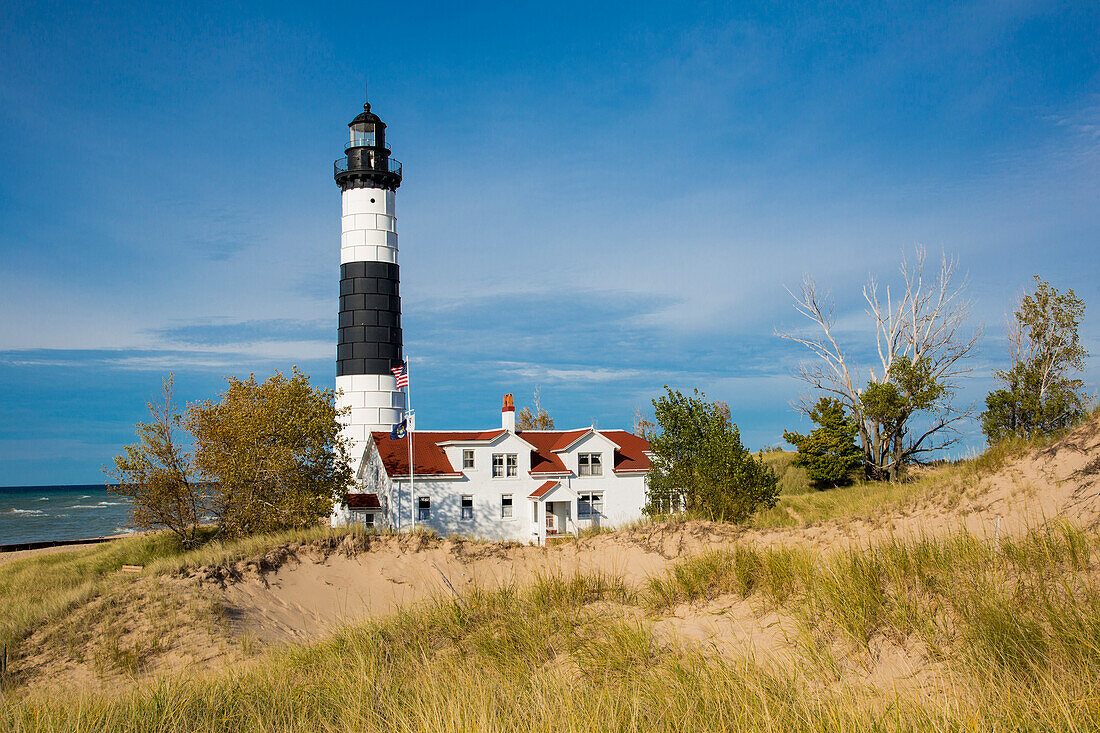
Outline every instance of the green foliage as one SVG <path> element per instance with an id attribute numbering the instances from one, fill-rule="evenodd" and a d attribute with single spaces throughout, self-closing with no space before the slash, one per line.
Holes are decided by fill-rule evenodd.
<path id="1" fill-rule="evenodd" d="M 653 400 L 659 431 L 651 436 L 652 468 L 647 477 L 648 498 L 645 512 L 651 515 L 683 510 L 717 520 L 744 521 L 759 509 L 774 507 L 778 496 L 777 475 L 759 456 L 755 458 L 742 446 L 737 427 L 730 421 L 728 410 L 720 403 L 710 403 L 697 389 L 690 398 L 666 387 L 666 395 Z"/>
<path id="2" fill-rule="evenodd" d="M 928 360 L 914 361 L 907 357 L 899 357 L 892 363 L 888 382 L 870 382 L 861 395 L 861 405 L 865 416 L 877 421 L 888 435 L 901 435 L 904 431 L 906 422 L 914 413 L 930 409 L 945 395 L 945 387 L 935 378 Z"/>
<path id="3" fill-rule="evenodd" d="M 931 362 L 927 359 L 914 360 L 906 356 L 899 356 L 893 361 L 886 382 L 870 381 L 860 395 L 860 409 L 864 418 L 872 422 L 872 460 L 868 462 L 872 478 L 897 480 L 904 463 L 920 450 L 920 441 L 906 441 L 911 418 L 917 413 L 934 410 L 949 393 L 945 385 L 937 376 Z"/>
<path id="4" fill-rule="evenodd" d="M 311 526 L 330 513 L 335 499 L 343 500 L 353 476 L 347 463 L 345 442 L 340 438 L 333 391 L 313 389 L 308 378 L 295 368 L 290 379 L 279 372 L 261 384 L 252 375 L 247 381 L 229 377 L 229 387 L 216 404 L 208 401 L 190 406 L 186 422 L 196 441 L 194 465 L 203 478 L 215 484 L 213 508 L 223 534 L 231 537 Z"/>
<path id="5" fill-rule="evenodd" d="M 993 391 L 986 397 L 986 409 L 982 414 L 982 429 L 991 444 L 1013 437 L 1029 438 L 1056 433 L 1070 427 L 1082 418 L 1085 412 L 1084 382 L 1072 375 L 1083 370 L 1087 351 L 1080 344 L 1078 329 L 1086 305 L 1071 289 L 1062 294 L 1036 276 L 1036 290 L 1020 301 L 1010 339 L 1012 346 L 1012 366 L 1008 369 L 993 372 L 1004 387 Z"/>
<path id="6" fill-rule="evenodd" d="M 164 405 L 147 403 L 153 421 L 137 424 L 138 442 L 124 447 L 123 453 L 114 457 L 114 469 L 104 469 L 110 481 L 107 487 L 108 493 L 131 499 L 129 526 L 141 530 L 169 529 L 187 550 L 196 544 L 196 527 L 205 514 L 207 498 L 204 486 L 191 479 L 190 456 L 186 455 L 176 443 L 175 434 L 181 425 L 181 417 L 172 402 L 173 379 L 170 375 L 164 382 Z"/>
<path id="7" fill-rule="evenodd" d="M 806 469 L 810 479 L 819 485 L 840 485 L 848 482 L 851 471 L 863 463 L 863 452 L 855 443 L 859 428 L 857 421 L 846 414 L 843 404 L 838 400 L 822 397 L 809 415 L 819 427 L 804 435 L 789 431 L 784 431 L 784 439 L 796 447 L 798 452 L 794 462 Z"/>

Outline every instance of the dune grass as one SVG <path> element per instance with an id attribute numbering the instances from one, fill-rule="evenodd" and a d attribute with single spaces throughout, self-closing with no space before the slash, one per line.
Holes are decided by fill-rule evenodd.
<path id="1" fill-rule="evenodd" d="M 762 454 L 765 461 L 778 473 L 781 491 L 777 506 L 758 512 L 751 521 L 752 526 L 766 528 L 803 526 L 836 519 L 871 519 L 888 511 L 934 496 L 944 499 L 956 498 L 988 476 L 1027 451 L 1047 447 L 1056 441 L 1056 436 L 1030 440 L 1010 440 L 989 448 L 979 456 L 913 470 L 905 480 L 896 483 L 869 480 L 853 475 L 851 484 L 825 488 L 814 486 L 809 480 L 804 469 L 793 464 L 795 452 L 771 451 Z"/>
<path id="2" fill-rule="evenodd" d="M 1094 578 L 1100 541 L 1096 535 L 1064 524 L 994 543 L 965 535 L 943 540 L 887 543 L 864 553 L 847 552 L 824 558 L 798 548 L 761 551 L 742 548 L 685 561 L 639 592 L 613 576 L 546 576 L 529 587 L 473 591 L 460 598 L 411 608 L 388 620 L 347 628 L 326 642 L 274 652 L 243 673 L 155 680 L 119 695 L 27 696 L 0 704 L 0 727 L 8 730 L 267 731 L 759 730 L 774 731 L 1091 730 L 1100 724 L 1100 600 Z M 759 664 L 747 658 L 721 658 L 659 641 L 648 618 L 629 611 L 640 603 L 659 615 L 677 603 L 731 593 L 801 613 L 818 635 L 835 636 L 859 648 L 876 634 L 919 635 L 957 675 L 948 695 L 923 699 L 875 693 L 835 680 L 823 685 L 829 671 Z"/>
<path id="3" fill-rule="evenodd" d="M 810 481 L 805 469 L 794 464 L 797 452 L 771 449 L 761 453 L 761 457 L 776 473 L 779 480 L 780 496 L 776 506 L 759 512 L 751 519 L 754 526 L 765 528 L 798 526 L 834 519 L 869 516 L 874 513 L 921 495 L 926 486 L 924 482 L 910 482 L 894 483 L 864 480 L 853 474 L 851 484 L 825 488 L 816 486 Z"/>
<path id="4" fill-rule="evenodd" d="M 141 534 L 73 550 L 29 556 L 0 564 L 0 646 L 6 648 L 10 657 L 18 657 L 20 642 L 37 628 L 104 594 L 118 581 L 123 565 L 143 565 L 145 574 L 169 573 L 201 565 L 222 564 L 264 553 L 272 547 L 293 542 L 309 542 L 327 538 L 340 539 L 343 535 L 360 531 L 354 528 L 335 530 L 318 527 L 226 542 L 214 539 L 212 530 L 205 531 L 203 545 L 189 551 L 182 551 L 174 536 L 164 532 Z"/>
<path id="5" fill-rule="evenodd" d="M 658 613 L 679 604 L 731 594 L 756 599 L 766 608 L 782 607 L 795 614 L 807 631 L 828 628 L 858 648 L 865 648 L 876 634 L 900 640 L 915 634 L 939 659 L 989 685 L 993 693 L 1015 695 L 1039 705 L 1046 696 L 1067 708 L 1072 703 L 1097 722 L 1100 716 L 1100 585 L 1098 581 L 1100 534 L 1063 523 L 1047 525 L 1018 538 L 984 539 L 965 533 L 938 540 L 890 541 L 868 549 L 852 549 L 825 556 L 803 548 L 754 549 L 739 547 L 686 560 L 649 584 L 643 600 Z"/>
<path id="6" fill-rule="evenodd" d="M 462 604 L 442 603 L 342 633 L 328 642 L 284 651 L 242 675 L 207 679 L 165 680 L 117 698 L 83 696 L 65 700 L 23 699 L 0 708 L 0 724 L 9 730 L 290 731 L 751 730 L 800 730 L 818 721 L 835 730 L 875 730 L 875 718 L 852 706 L 835 708 L 802 693 L 795 681 L 745 664 L 731 664 L 659 646 L 645 625 L 593 612 L 590 603 L 619 599 L 622 589 L 606 579 L 551 578 L 527 592 L 514 589 L 468 595 Z"/>
<path id="7" fill-rule="evenodd" d="M 325 642 L 267 653 L 242 672 L 150 679 L 120 694 L 52 695 L 23 691 L 0 700 L 0 730 L 250 731 L 697 730 L 797 731 L 1090 730 L 1100 729 L 1100 534 L 1068 524 L 1051 524 L 1020 537 L 992 539 L 963 534 L 936 540 L 895 541 L 824 555 L 799 546 L 761 550 L 742 545 L 682 561 L 641 589 L 613 576 L 548 576 L 528 587 L 481 591 L 404 610 L 393 618 L 348 628 Z M 796 618 L 816 645 L 842 644 L 868 656 L 876 638 L 918 639 L 953 676 L 945 694 L 930 699 L 870 692 L 837 680 L 828 649 L 794 668 L 701 653 L 660 641 L 651 624 L 681 604 L 732 595 Z M 0 566 L 0 632 L 12 639 L 105 591 L 122 564 L 142 564 L 149 575 L 256 556 L 279 544 L 341 538 L 339 533 L 321 529 L 231 543 L 212 543 L 183 554 L 164 536 L 136 537 L 71 553 L 38 556 Z M 802 485 L 786 456 L 769 459 L 787 463 L 781 514 L 757 520 L 764 526 L 864 515 L 938 489 L 948 482 L 965 485 L 1024 448 L 1006 447 L 1002 456 L 944 466 L 909 484 L 860 484 L 821 492 Z M 126 656 L 116 666 L 139 662 Z"/>

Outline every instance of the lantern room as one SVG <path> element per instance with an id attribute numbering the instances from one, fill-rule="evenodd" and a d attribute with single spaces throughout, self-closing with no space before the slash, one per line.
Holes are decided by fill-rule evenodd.
<path id="1" fill-rule="evenodd" d="M 401 183 L 401 164 L 390 157 L 390 151 L 385 139 L 385 125 L 377 115 L 372 112 L 369 102 L 364 104 L 364 110 L 349 123 L 349 136 L 345 146 L 345 155 L 334 162 L 334 178 L 343 190 L 362 187 L 371 187 L 395 190 Z"/>

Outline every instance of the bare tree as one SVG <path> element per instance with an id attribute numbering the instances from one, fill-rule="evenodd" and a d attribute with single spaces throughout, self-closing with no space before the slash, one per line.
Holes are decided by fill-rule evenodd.
<path id="1" fill-rule="evenodd" d="M 204 484 L 193 479 L 192 457 L 184 452 L 175 439 L 176 432 L 181 426 L 181 417 L 173 404 L 173 375 L 163 381 L 164 405 L 146 403 L 152 418 L 151 422 L 137 424 L 138 442 L 124 447 L 123 452 L 114 458 L 114 469 L 104 469 L 111 482 L 106 486 L 109 493 L 129 498 L 131 502 L 128 527 L 145 530 L 167 529 L 175 534 L 184 548 L 189 549 L 198 542 L 197 528 L 207 509 L 208 496 Z"/>
<path id="2" fill-rule="evenodd" d="M 883 293 L 873 276 L 862 291 L 875 332 L 878 364 L 870 367 L 864 383 L 857 364 L 838 342 L 835 327 L 835 309 L 829 293 L 820 293 L 813 278 L 807 276 L 794 300 L 796 309 L 816 325 L 817 336 L 779 332 L 780 337 L 805 345 L 816 358 L 801 365 L 796 375 L 815 391 L 827 393 L 842 402 L 859 423 L 859 435 L 866 465 L 872 477 L 896 480 L 903 465 L 918 460 L 924 454 L 947 447 L 957 441 L 954 425 L 971 415 L 969 410 L 957 410 L 950 404 L 959 378 L 971 371 L 965 361 L 976 345 L 981 329 L 968 336 L 962 332 L 970 312 L 970 301 L 965 298 L 966 281 L 956 284 L 957 262 L 944 255 L 938 271 L 931 278 L 925 275 L 925 250 L 918 246 L 913 263 L 903 258 L 900 269 L 903 288 L 896 294 L 888 285 Z M 808 415 L 817 399 L 804 396 L 798 408 Z M 928 421 L 915 429 L 912 418 L 918 413 L 927 414 Z"/>
<path id="3" fill-rule="evenodd" d="M 541 405 L 541 388 L 536 386 L 533 396 L 534 411 L 527 407 L 522 408 L 519 412 L 516 419 L 516 425 L 519 430 L 549 430 L 554 428 L 554 420 Z"/>
<path id="4" fill-rule="evenodd" d="M 636 407 L 634 413 L 632 431 L 633 434 L 641 437 L 645 437 L 650 429 L 656 426 L 654 422 L 645 418 L 640 408 Z"/>

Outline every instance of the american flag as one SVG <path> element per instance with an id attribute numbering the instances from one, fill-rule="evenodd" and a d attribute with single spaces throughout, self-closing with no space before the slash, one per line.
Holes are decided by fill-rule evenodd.
<path id="1" fill-rule="evenodd" d="M 398 389 L 407 388 L 409 383 L 407 365 L 404 361 L 400 366 L 392 368 L 391 370 L 396 379 L 396 385 Z"/>

